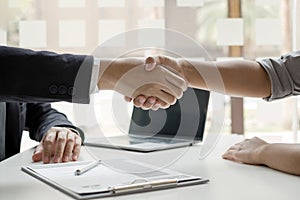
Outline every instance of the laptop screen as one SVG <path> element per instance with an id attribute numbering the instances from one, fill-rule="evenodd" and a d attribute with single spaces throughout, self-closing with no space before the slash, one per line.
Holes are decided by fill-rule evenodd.
<path id="1" fill-rule="evenodd" d="M 189 88 L 184 94 L 183 97 L 174 104 L 167 109 L 160 109 L 157 111 L 147 110 L 143 110 L 139 108 L 134 107 L 133 112 L 131 117 L 131 121 L 129 129 L 129 135 L 135 136 L 150 137 L 155 136 L 164 137 L 168 137 L 201 141 L 203 137 L 209 99 L 210 92 L 198 89 L 193 89 Z"/>

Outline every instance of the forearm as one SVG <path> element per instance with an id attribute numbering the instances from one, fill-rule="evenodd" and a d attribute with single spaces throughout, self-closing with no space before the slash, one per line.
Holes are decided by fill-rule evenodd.
<path id="1" fill-rule="evenodd" d="M 114 60 L 108 59 L 101 59 L 100 66 L 99 76 L 98 87 L 101 90 L 112 90 L 114 89 L 116 84 L 121 77 L 134 67 L 138 66 L 144 63 L 142 59 L 130 58 L 123 59 L 121 58 L 119 59 Z"/>
<path id="2" fill-rule="evenodd" d="M 210 90 L 218 92 L 227 94 L 233 96 L 262 97 L 266 97 L 270 96 L 271 90 L 271 85 L 270 80 L 267 74 L 263 68 L 256 62 L 252 61 L 235 61 L 213 62 L 207 62 L 191 61 L 181 60 L 180 64 L 183 70 L 184 75 L 191 87 Z"/>
<path id="3" fill-rule="evenodd" d="M 298 175 L 300 175 L 300 144 L 268 144 L 261 146 L 256 152 L 254 156 L 254 159 L 259 163 L 266 165 L 271 168 L 288 173 Z"/>

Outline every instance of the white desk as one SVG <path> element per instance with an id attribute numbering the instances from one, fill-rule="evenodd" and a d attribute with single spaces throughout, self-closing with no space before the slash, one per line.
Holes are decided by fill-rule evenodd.
<path id="1" fill-rule="evenodd" d="M 195 199 L 214 200 L 228 199 L 233 200 L 237 199 L 250 200 L 270 199 L 271 200 L 291 200 L 300 198 L 300 177 L 290 175 L 273 170 L 266 167 L 258 166 L 244 165 L 221 159 L 222 153 L 230 146 L 241 139 L 234 136 L 223 136 L 212 153 L 205 160 L 199 160 L 199 146 L 195 146 L 188 149 L 176 149 L 146 154 L 102 148 L 89 148 L 94 154 L 103 159 L 114 158 L 130 158 L 147 162 L 153 164 L 163 163 L 163 165 L 169 164 L 169 168 L 183 172 L 210 178 L 210 182 L 207 184 L 150 192 L 114 197 L 109 198 L 114 200 L 125 199 L 143 199 L 164 200 L 169 199 L 176 200 L 180 200 L 184 199 L 189 200 Z M 42 182 L 28 175 L 20 170 L 21 166 L 31 164 L 31 160 L 32 150 L 28 150 L 9 159 L 0 163 L 0 199 L 11 200 L 57 200 L 72 199 L 72 198 Z M 90 154 L 83 148 L 80 159 L 82 160 L 90 158 Z"/>

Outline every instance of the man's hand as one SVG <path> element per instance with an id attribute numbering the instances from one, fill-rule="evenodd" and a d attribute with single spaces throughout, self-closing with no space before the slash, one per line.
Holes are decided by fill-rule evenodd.
<path id="1" fill-rule="evenodd" d="M 155 67 L 162 66 L 167 69 L 178 75 L 184 79 L 186 81 L 187 79 L 184 74 L 184 71 L 181 66 L 180 61 L 175 58 L 170 57 L 162 55 L 157 55 L 159 56 L 152 56 L 147 58 L 145 62 L 146 63 L 145 68 L 145 70 L 150 72 L 151 71 L 155 69 Z M 149 96 L 147 97 L 143 95 L 140 95 L 135 98 L 131 98 L 132 97 L 125 96 L 125 100 L 130 103 L 132 99 L 133 99 L 133 102 L 136 107 L 139 107 L 145 110 L 151 109 L 153 110 L 157 110 L 160 108 L 166 108 L 170 106 L 171 105 L 164 102 L 154 96 Z"/>
<path id="2" fill-rule="evenodd" d="M 150 97 L 154 97 L 156 101 L 160 101 L 160 107 L 166 108 L 175 103 L 177 99 L 182 97 L 183 93 L 187 88 L 186 81 L 180 76 L 172 72 L 166 68 L 161 66 L 157 66 L 152 68 L 147 71 L 145 68 L 145 60 L 138 58 L 123 58 L 113 61 L 109 61 L 101 60 L 101 65 L 98 85 L 99 89 L 107 89 L 114 90 L 122 94 L 131 98 L 135 98 L 138 96 L 142 96 L 146 98 Z"/>
<path id="3" fill-rule="evenodd" d="M 81 144 L 82 142 L 81 137 L 67 128 L 53 127 L 44 134 L 43 138 L 40 143 L 37 147 L 32 157 L 34 162 L 42 161 L 46 164 L 51 162 L 52 156 L 54 164 L 55 163 L 61 162 L 76 161 L 80 153 Z"/>

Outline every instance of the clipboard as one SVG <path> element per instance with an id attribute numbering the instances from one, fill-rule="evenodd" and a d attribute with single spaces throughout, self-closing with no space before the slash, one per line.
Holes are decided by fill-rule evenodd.
<path id="1" fill-rule="evenodd" d="M 157 167 L 133 160 L 121 160 L 107 160 L 99 162 L 99 165 L 93 168 L 87 172 L 79 176 L 74 175 L 74 171 L 79 168 L 94 162 L 95 161 L 82 161 L 66 163 L 50 164 L 35 164 L 28 166 L 24 166 L 20 169 L 28 174 L 36 178 L 58 190 L 76 199 L 85 199 L 105 197 L 129 194 L 152 191 L 179 187 L 206 183 L 210 180 L 197 176 L 194 176 L 181 173 L 167 169 L 157 169 Z"/>

